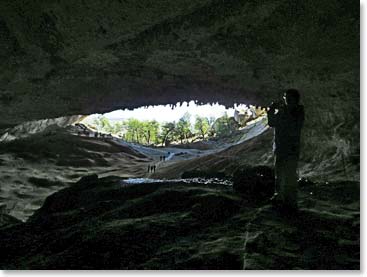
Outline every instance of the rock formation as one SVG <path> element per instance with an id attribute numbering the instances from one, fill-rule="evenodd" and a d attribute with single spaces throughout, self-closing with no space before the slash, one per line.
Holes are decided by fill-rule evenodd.
<path id="1" fill-rule="evenodd" d="M 66 263 L 71 268 L 213 268 L 280 269 L 299 268 L 356 269 L 359 265 L 359 154 L 360 150 L 359 37 L 359 6 L 352 1 L 276 0 L 271 1 L 241 0 L 185 0 L 43 1 L 1 0 L 0 8 L 0 134 L 35 131 L 61 120 L 63 124 L 84 115 L 157 104 L 173 104 L 196 99 L 199 103 L 217 102 L 230 106 L 237 103 L 267 106 L 271 101 L 280 99 L 285 89 L 292 87 L 300 89 L 306 113 L 300 169 L 303 176 L 311 176 L 318 180 L 309 188 L 303 188 L 300 206 L 303 222 L 290 222 L 279 216 L 268 206 L 262 206 L 254 215 L 254 207 L 243 205 L 243 199 L 226 188 L 216 189 L 195 184 L 191 186 L 147 185 L 135 191 L 134 187 L 123 190 L 117 177 L 85 180 L 48 197 L 43 207 L 27 223 L 20 223 L 7 216 L 3 217 L 0 232 L 0 241 L 3 248 L 0 258 L 0 268 L 65 268 Z M 246 163 L 257 164 L 261 160 L 270 163 L 271 135 L 268 131 L 244 145 L 237 145 L 220 152 L 222 156 L 213 154 L 183 163 L 185 170 L 197 170 L 197 166 L 211 166 L 214 170 L 225 167 L 225 172 L 232 172 L 242 157 L 247 157 Z M 2 152 L 24 150 L 19 144 L 28 145 L 29 137 L 0 147 Z M 109 143 L 89 141 L 83 137 L 86 146 L 120 149 Z M 86 148 L 78 149 L 99 160 L 104 158 Z M 24 166 L 12 156 L 10 162 L 23 171 Z M 41 187 L 48 181 L 39 178 L 31 181 Z M 348 182 L 327 184 L 321 180 L 348 180 Z M 162 197 L 173 200 L 162 205 Z M 132 258 L 122 260 L 115 253 Z M 44 140 L 36 139 L 37 146 Z"/>
<path id="2" fill-rule="evenodd" d="M 302 92 L 307 114 L 306 123 L 306 148 L 316 150 L 313 156 L 319 162 L 331 152 L 335 154 L 336 164 L 340 165 L 342 157 L 347 162 L 359 159 L 359 6 L 355 3 L 339 0 L 325 2 L 276 0 L 271 2 L 206 0 L 181 1 L 78 1 L 73 3 L 52 1 L 32 1 L 26 5 L 21 0 L 7 0 L 0 3 L 0 56 L 2 60 L 0 75 L 0 126 L 6 127 L 32 120 L 109 111 L 119 108 L 128 108 L 196 99 L 202 102 L 219 102 L 228 105 L 243 103 L 268 105 L 271 100 L 279 98 L 283 89 L 291 87 L 299 88 Z"/>
<path id="3" fill-rule="evenodd" d="M 359 189 L 356 183 L 330 184 L 326 186 L 314 184 L 301 188 L 300 218 L 285 217 L 275 211 L 269 204 L 255 205 L 247 203 L 227 186 L 208 184 L 173 182 L 144 183 L 135 185 L 127 184 L 115 177 L 101 178 L 90 176 L 81 180 L 69 188 L 64 189 L 48 197 L 43 206 L 26 223 L 10 225 L 0 230 L 0 241 L 2 248 L 0 255 L 0 268 L 5 269 L 185 269 L 333 269 L 359 269 Z"/>

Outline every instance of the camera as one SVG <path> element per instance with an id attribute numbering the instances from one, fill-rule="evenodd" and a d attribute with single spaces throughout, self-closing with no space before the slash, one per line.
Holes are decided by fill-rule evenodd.
<path id="1" fill-rule="evenodd" d="M 279 109 L 285 104 L 281 101 L 274 101 L 268 106 L 268 110 L 272 110 Z"/>

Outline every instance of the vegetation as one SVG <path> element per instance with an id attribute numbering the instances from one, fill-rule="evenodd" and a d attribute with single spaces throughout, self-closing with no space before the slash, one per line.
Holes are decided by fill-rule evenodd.
<path id="1" fill-rule="evenodd" d="M 238 123 L 232 118 L 234 117 L 228 117 L 228 115 L 226 113 L 225 115 L 217 119 L 215 123 L 214 121 L 213 128 L 213 132 L 217 134 L 217 136 L 221 137 L 234 133 L 238 128 Z"/>
<path id="2" fill-rule="evenodd" d="M 210 126 L 209 124 L 209 120 L 206 118 L 197 116 L 195 120 L 195 123 L 194 128 L 204 141 L 206 135 L 208 134 Z"/>
<path id="3" fill-rule="evenodd" d="M 154 120 L 148 121 L 147 120 L 143 121 L 133 118 L 122 121 L 110 121 L 104 116 L 97 117 L 89 126 L 100 132 L 109 133 L 117 135 L 127 141 L 147 145 L 160 145 L 164 146 L 172 143 L 181 143 L 181 144 L 193 142 L 197 140 L 205 140 L 214 137 L 224 137 L 232 134 L 238 130 L 239 125 L 234 119 L 226 114 L 219 118 L 195 116 L 195 119 L 192 124 L 190 113 L 186 113 L 177 121 L 160 123 Z"/>

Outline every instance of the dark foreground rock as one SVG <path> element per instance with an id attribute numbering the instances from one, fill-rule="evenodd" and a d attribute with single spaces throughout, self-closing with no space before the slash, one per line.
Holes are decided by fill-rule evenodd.
<path id="1" fill-rule="evenodd" d="M 227 177 L 226 176 L 224 172 L 212 171 L 196 170 L 192 170 L 190 171 L 186 171 L 182 173 L 181 178 L 219 178 L 223 179 Z"/>
<path id="2" fill-rule="evenodd" d="M 321 184 L 307 187 L 307 191 L 301 191 L 300 205 L 301 209 L 297 216 L 290 218 L 279 213 L 267 204 L 255 204 L 234 193 L 230 187 L 192 183 L 146 183 L 133 185 L 122 182 L 119 178 L 111 177 L 100 179 L 93 177 L 79 182 L 48 197 L 43 205 L 27 222 L 0 228 L 0 269 L 244 269 L 359 269 L 359 196 L 354 192 L 359 190 L 355 183 L 342 184 L 349 197 L 324 199 L 323 189 L 342 191 L 342 186 L 335 184 Z"/>
<path id="3" fill-rule="evenodd" d="M 272 168 L 267 166 L 257 166 L 253 167 L 249 166 L 244 167 L 234 172 L 233 177 L 233 188 L 236 192 L 241 194 L 248 199 L 253 201 L 260 202 L 267 201 L 274 193 L 275 189 L 274 176 L 274 172 Z"/>
<path id="4" fill-rule="evenodd" d="M 6 214 L 1 214 L 0 212 L 0 228 L 3 227 L 12 225 L 17 224 L 22 222 L 18 219 L 10 215 Z"/>

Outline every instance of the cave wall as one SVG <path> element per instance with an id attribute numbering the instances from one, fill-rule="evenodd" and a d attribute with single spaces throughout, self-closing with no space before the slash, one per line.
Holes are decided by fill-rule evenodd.
<path id="1" fill-rule="evenodd" d="M 0 57 L 2 61 L 0 73 L 0 128 L 16 125 L 25 121 L 71 115 L 110 111 L 119 108 L 130 108 L 152 104 L 175 103 L 179 101 L 196 99 L 200 102 L 220 102 L 227 105 L 237 102 L 265 105 L 279 97 L 284 89 L 294 87 L 300 89 L 306 111 L 305 150 L 321 149 L 303 159 L 310 161 L 318 155 L 319 160 L 325 159 L 327 153 L 354 156 L 359 155 L 359 6 L 351 1 L 335 0 L 326 1 L 306 0 L 287 1 L 283 0 L 266 1 L 180 0 L 61 1 L 57 0 L 41 1 L 4 0 L 0 4 Z"/>
<path id="2" fill-rule="evenodd" d="M 38 120 L 28 121 L 11 128 L 7 128 L 3 130 L 1 130 L 0 135 L 0 142 L 7 142 L 18 139 L 27 137 L 33 134 L 43 132 L 47 130 L 52 133 L 53 128 L 64 128 L 77 122 L 78 122 L 84 118 L 84 116 L 75 115 L 73 116 L 68 116 L 56 118 Z"/>

